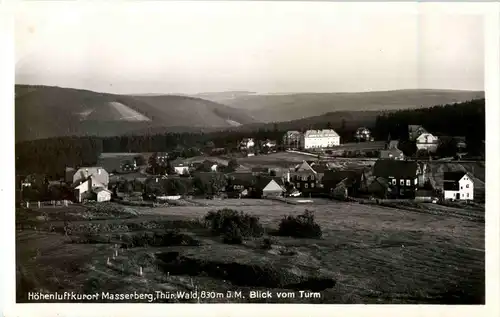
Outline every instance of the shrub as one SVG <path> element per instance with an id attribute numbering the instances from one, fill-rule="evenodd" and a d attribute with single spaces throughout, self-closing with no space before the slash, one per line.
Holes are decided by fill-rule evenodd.
<path id="1" fill-rule="evenodd" d="M 209 226 L 214 235 L 223 235 L 247 237 L 260 237 L 263 233 L 263 228 L 260 223 L 258 217 L 253 216 L 234 210 L 225 208 L 217 211 L 210 211 L 204 218 L 206 226 Z"/>
<path id="2" fill-rule="evenodd" d="M 243 237 L 240 229 L 237 224 L 238 223 L 232 222 L 226 228 L 224 233 L 223 236 L 223 242 L 227 244 L 242 244 L 243 240 Z"/>
<path id="3" fill-rule="evenodd" d="M 264 238 L 262 241 L 261 248 L 265 250 L 270 250 L 272 247 L 273 241 L 269 238 Z"/>
<path id="4" fill-rule="evenodd" d="M 314 220 L 314 215 L 312 211 L 307 210 L 302 214 L 295 217 L 290 215 L 286 216 L 282 219 L 280 224 L 278 233 L 282 236 L 288 236 L 300 238 L 322 238 L 322 232 L 321 228 Z"/>

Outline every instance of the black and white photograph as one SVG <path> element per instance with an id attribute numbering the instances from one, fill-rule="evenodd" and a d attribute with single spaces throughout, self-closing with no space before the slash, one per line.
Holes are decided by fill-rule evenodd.
<path id="1" fill-rule="evenodd" d="M 209 1 L 161 2 L 134 1 L 76 6 L 64 1 L 52 3 L 39 1 L 20 4 L 13 12 L 15 75 L 14 79 L 15 197 L 15 256 L 15 300 L 16 304 L 74 303 L 129 304 L 342 304 L 486 305 L 486 253 L 486 185 L 487 174 L 500 176 L 487 148 L 487 114 L 490 106 L 485 78 L 487 17 L 484 11 L 430 9 L 416 2 L 399 10 L 354 9 L 336 2 Z M 487 214 L 498 218 L 498 207 Z M 491 159 L 486 170 L 486 151 Z"/>

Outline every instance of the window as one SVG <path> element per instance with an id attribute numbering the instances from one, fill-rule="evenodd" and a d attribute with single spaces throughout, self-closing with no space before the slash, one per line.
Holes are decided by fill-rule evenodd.
<path id="1" fill-rule="evenodd" d="M 392 184 L 395 185 L 396 185 L 396 179 L 392 179 Z"/>
<path id="2" fill-rule="evenodd" d="M 308 184 L 307 183 L 303 185 L 305 186 L 303 187 L 308 188 Z"/>
<path id="3" fill-rule="evenodd" d="M 314 188 L 315 186 L 315 184 L 313 183 L 311 183 L 311 188 Z"/>
<path id="4" fill-rule="evenodd" d="M 307 176 L 302 176 L 302 181 L 307 181 Z"/>
<path id="5" fill-rule="evenodd" d="M 460 189 L 463 190 L 463 186 L 462 185 Z"/>
<path id="6" fill-rule="evenodd" d="M 297 183 L 296 186 L 298 188 L 300 188 L 300 183 Z"/>
<path id="7" fill-rule="evenodd" d="M 469 188 L 469 184 L 466 184 L 466 188 Z"/>
<path id="8" fill-rule="evenodd" d="M 404 179 L 401 179 L 400 181 L 400 185 L 403 186 L 404 184 Z"/>
<path id="9" fill-rule="evenodd" d="M 411 180 L 406 180 L 406 186 L 410 186 L 411 184 Z"/>
<path id="10" fill-rule="evenodd" d="M 415 178 L 414 183 L 416 186 L 418 184 L 418 180 L 419 179 Z"/>
<path id="11" fill-rule="evenodd" d="M 313 180 L 315 180 L 315 176 L 313 174 L 311 177 L 311 180 L 315 181 Z"/>
<path id="12" fill-rule="evenodd" d="M 469 193 L 467 193 L 467 198 L 469 198 Z"/>

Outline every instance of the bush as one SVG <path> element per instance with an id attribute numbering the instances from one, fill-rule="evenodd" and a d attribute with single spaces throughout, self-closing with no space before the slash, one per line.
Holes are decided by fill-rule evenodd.
<path id="1" fill-rule="evenodd" d="M 282 220 L 279 226 L 279 235 L 284 236 L 289 236 L 299 238 L 322 238 L 322 232 L 321 228 L 314 220 L 314 215 L 312 211 L 307 210 L 302 214 L 295 217 L 290 215 L 285 217 Z"/>
<path id="2" fill-rule="evenodd" d="M 270 250 L 272 247 L 273 241 L 269 238 L 264 238 L 261 245 L 261 248 L 265 250 Z"/>
<path id="3" fill-rule="evenodd" d="M 230 222 L 223 235 L 223 242 L 227 244 L 242 244 L 243 240 L 243 239 L 242 233 L 236 222 Z"/>
<path id="4" fill-rule="evenodd" d="M 225 237 L 260 237 L 263 233 L 263 228 L 260 223 L 258 217 L 248 215 L 242 212 L 239 212 L 235 210 L 225 208 L 217 211 L 210 211 L 204 218 L 206 225 L 210 227 L 214 235 L 222 235 Z"/>

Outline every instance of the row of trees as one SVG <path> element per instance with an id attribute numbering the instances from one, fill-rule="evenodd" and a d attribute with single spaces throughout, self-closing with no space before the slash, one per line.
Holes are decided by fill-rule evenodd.
<path id="1" fill-rule="evenodd" d="M 233 131 L 222 131 L 211 133 L 170 133 L 153 135 L 105 137 L 74 137 L 54 138 L 24 142 L 16 144 L 16 168 L 19 173 L 41 173 L 47 175 L 51 178 L 62 177 L 65 166 L 91 165 L 96 164 L 98 156 L 103 152 L 169 152 L 173 160 L 176 156 L 189 157 L 199 155 L 203 152 L 210 153 L 213 149 L 220 148 L 237 151 L 239 143 L 242 138 L 249 137 L 259 140 L 267 139 L 276 140 L 278 147 L 282 146 L 282 137 L 286 130 L 279 130 L 276 124 L 272 128 L 251 130 L 243 132 Z M 480 99 L 457 104 L 418 109 L 405 110 L 379 115 L 372 126 L 367 125 L 372 131 L 373 136 L 378 140 L 387 140 L 389 135 L 394 139 L 404 141 L 408 139 L 408 125 L 413 124 L 422 125 L 434 134 L 438 135 L 466 136 L 469 152 L 476 153 L 481 150 L 481 141 L 485 139 L 485 99 Z M 344 142 L 353 140 L 356 128 L 343 119 L 339 127 L 327 123 L 319 123 L 312 128 L 335 128 Z M 290 127 L 297 129 L 304 129 L 304 127 Z"/>

